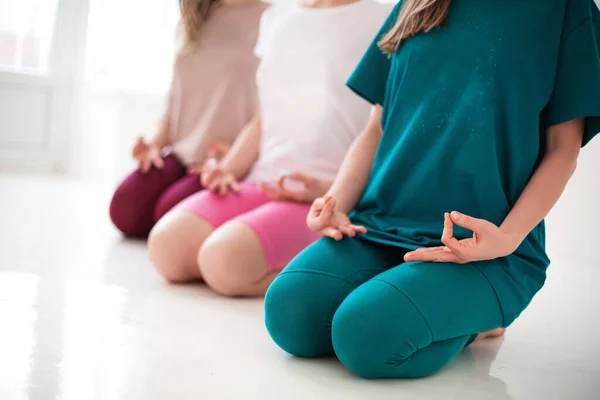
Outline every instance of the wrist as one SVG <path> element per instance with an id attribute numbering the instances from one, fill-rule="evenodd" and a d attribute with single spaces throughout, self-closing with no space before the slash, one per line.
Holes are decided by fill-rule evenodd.
<path id="1" fill-rule="evenodd" d="M 162 150 L 165 146 L 161 143 L 155 140 L 153 140 L 148 143 L 148 146 L 155 148 L 158 150 Z"/>
<path id="2" fill-rule="evenodd" d="M 332 182 L 324 181 L 322 180 L 318 180 L 319 186 L 318 190 L 319 196 L 318 195 L 317 198 L 327 196 L 336 197 L 330 194 L 329 193 L 329 192 L 332 186 Z"/>
<path id="3" fill-rule="evenodd" d="M 507 237 L 514 248 L 517 249 L 525 239 L 528 236 L 529 232 L 525 232 L 521 230 L 514 229 L 509 226 L 502 224 L 500 227 L 500 229 Z"/>
<path id="4" fill-rule="evenodd" d="M 343 200 L 343 196 L 342 196 L 334 191 L 329 190 L 325 195 L 324 197 L 332 197 L 336 202 L 335 207 L 335 211 L 348 215 L 352 210 L 352 207 L 347 207 L 349 206 L 345 204 Z"/>
<path id="5" fill-rule="evenodd" d="M 223 174 L 229 174 L 233 176 L 236 180 L 239 180 L 240 178 L 233 167 L 228 163 L 224 160 L 219 161 L 213 158 L 214 162 L 217 167 Z"/>

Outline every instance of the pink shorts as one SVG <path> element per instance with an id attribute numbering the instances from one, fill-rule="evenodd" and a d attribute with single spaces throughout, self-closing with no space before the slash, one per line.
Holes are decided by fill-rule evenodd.
<path id="1" fill-rule="evenodd" d="M 269 199 L 255 184 L 242 181 L 240 193 L 234 193 L 221 197 L 207 190 L 199 192 L 189 197 L 177 205 L 175 209 L 191 213 L 203 218 L 216 228 L 229 221 L 239 221 L 250 227 L 257 235 L 263 247 L 266 257 L 268 270 L 278 270 L 283 268 L 302 250 L 320 237 L 306 226 L 306 217 L 311 205 L 292 202 L 276 202 Z"/>

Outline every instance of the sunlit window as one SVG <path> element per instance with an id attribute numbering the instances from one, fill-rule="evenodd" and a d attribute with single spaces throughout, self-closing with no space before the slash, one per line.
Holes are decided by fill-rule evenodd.
<path id="1" fill-rule="evenodd" d="M 0 0 L 0 69 L 43 74 L 48 71 L 49 60 L 58 0 Z"/>

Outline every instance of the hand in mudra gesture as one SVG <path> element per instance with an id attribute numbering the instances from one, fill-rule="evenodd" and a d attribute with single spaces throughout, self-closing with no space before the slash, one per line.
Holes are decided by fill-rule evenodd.
<path id="1" fill-rule="evenodd" d="M 325 194 L 330 187 L 330 183 L 302 173 L 294 173 L 281 176 L 273 187 L 264 183 L 259 184 L 260 188 L 271 200 L 278 201 L 290 201 L 302 203 L 311 203 L 321 196 Z M 286 184 L 289 181 L 296 183 L 296 187 L 292 188 L 287 187 Z"/>
<path id="2" fill-rule="evenodd" d="M 444 228 L 441 240 L 444 246 L 428 248 L 423 248 L 407 253 L 404 258 L 406 262 L 419 261 L 464 264 L 472 262 L 490 260 L 507 256 L 513 253 L 518 247 L 522 240 L 514 234 L 507 233 L 494 224 L 486 220 L 474 218 L 457 212 L 445 213 L 444 220 Z M 455 224 L 473 232 L 473 237 L 459 240 L 453 236 L 453 228 Z"/>
<path id="3" fill-rule="evenodd" d="M 307 217 L 307 224 L 310 229 L 323 235 L 331 238 L 337 241 L 341 240 L 344 236 L 353 237 L 359 234 L 363 234 L 367 232 L 366 228 L 361 226 L 353 225 L 350 220 L 347 214 L 340 211 L 336 210 L 336 201 L 333 197 L 325 196 L 326 197 L 317 198 L 313 203 Z"/>

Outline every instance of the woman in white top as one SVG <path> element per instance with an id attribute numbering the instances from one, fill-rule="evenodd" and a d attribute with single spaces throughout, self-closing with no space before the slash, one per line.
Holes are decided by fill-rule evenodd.
<path id="1" fill-rule="evenodd" d="M 202 182 L 208 189 L 189 197 L 164 217 L 151 232 L 149 240 L 150 258 L 160 274 L 170 282 L 184 282 L 203 279 L 214 291 L 231 296 L 262 296 L 274 277 L 301 250 L 319 237 L 306 227 L 306 216 L 311 202 L 326 192 L 334 178 L 347 150 L 366 124 L 371 106 L 344 86 L 346 80 L 392 8 L 371 0 L 307 0 L 302 4 L 272 7 L 263 14 L 255 53 L 261 60 L 257 74 L 260 107 L 252 121 L 243 129 L 228 154 L 219 162 L 211 160 L 204 167 Z"/>

